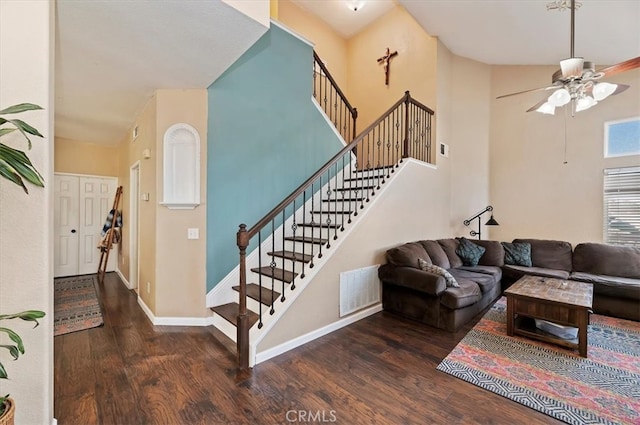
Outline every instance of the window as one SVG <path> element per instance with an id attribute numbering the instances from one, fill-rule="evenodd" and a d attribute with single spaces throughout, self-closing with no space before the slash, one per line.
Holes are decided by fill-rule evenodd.
<path id="1" fill-rule="evenodd" d="M 640 246 L 640 167 L 627 167 L 614 169 L 605 169 L 604 182 L 604 238 L 606 243 L 625 245 L 631 245 Z"/>
<path id="2" fill-rule="evenodd" d="M 605 122 L 605 157 L 612 157 L 632 155 L 640 155 L 640 117 L 621 120 Z"/>

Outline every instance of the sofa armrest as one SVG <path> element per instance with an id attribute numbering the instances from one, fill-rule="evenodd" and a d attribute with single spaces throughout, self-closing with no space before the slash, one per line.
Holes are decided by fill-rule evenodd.
<path id="1" fill-rule="evenodd" d="M 383 264 L 378 271 L 378 275 L 381 281 L 391 284 L 408 288 L 431 295 L 437 296 L 446 290 L 446 284 L 445 279 L 441 276 L 423 271 L 419 269 L 408 267 L 396 266 L 389 264 Z"/>

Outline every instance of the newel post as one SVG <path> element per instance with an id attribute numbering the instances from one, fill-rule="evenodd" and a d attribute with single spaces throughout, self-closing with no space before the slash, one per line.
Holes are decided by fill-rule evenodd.
<path id="1" fill-rule="evenodd" d="M 239 370 L 247 370 L 249 366 L 249 326 L 247 314 L 246 295 L 246 249 L 249 243 L 247 230 L 245 224 L 240 224 L 237 234 L 237 243 L 239 250 L 240 261 L 239 266 L 240 280 L 239 284 L 240 288 L 239 295 L 239 313 L 237 319 L 237 355 Z"/>
<path id="2" fill-rule="evenodd" d="M 404 102 L 405 106 L 404 132 L 403 149 L 402 157 L 406 159 L 409 155 L 409 140 L 408 136 L 409 126 L 409 108 L 410 92 L 406 90 L 405 94 L 405 98 Z"/>

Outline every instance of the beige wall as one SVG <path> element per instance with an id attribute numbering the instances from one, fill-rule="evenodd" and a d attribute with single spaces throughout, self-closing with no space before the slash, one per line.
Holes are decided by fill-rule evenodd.
<path id="1" fill-rule="evenodd" d="M 455 55 L 452 59 L 451 76 L 451 133 L 450 137 L 451 179 L 451 225 L 454 235 L 470 237 L 468 228 L 463 225 L 464 220 L 475 215 L 492 202 L 489 195 L 489 152 L 491 80 L 491 66 Z M 490 238 L 490 228 L 483 226 L 482 233 L 483 239 Z M 487 215 L 482 217 L 484 223 L 490 217 Z"/>
<path id="2" fill-rule="evenodd" d="M 55 157 L 54 168 L 55 172 L 65 173 L 82 174 L 105 176 L 117 176 L 119 168 L 119 158 L 117 146 L 107 146 L 81 142 L 60 138 L 55 138 Z"/>
<path id="3" fill-rule="evenodd" d="M 567 118 L 567 164 L 564 160 L 565 117 L 561 110 L 554 116 L 525 111 L 543 98 L 546 94 L 527 94 L 495 101 L 495 96 L 545 85 L 556 68 L 552 66 L 494 66 L 492 72 L 490 154 L 491 176 L 491 198 L 500 226 L 493 229 L 495 239 L 510 240 L 515 237 L 527 237 L 561 239 L 574 243 L 589 241 L 602 241 L 603 212 L 602 189 L 604 168 L 636 165 L 640 165 L 640 156 L 603 159 L 603 122 L 640 115 L 640 71 L 636 70 L 608 78 L 607 81 L 630 84 L 631 88 L 625 92 L 605 100 L 588 110 Z"/>
<path id="4" fill-rule="evenodd" d="M 200 182 L 200 194 L 201 204 L 192 210 L 171 210 L 155 203 L 157 210 L 156 235 L 156 290 L 155 315 L 166 317 L 180 316 L 199 317 L 210 316 L 210 312 L 205 308 L 206 288 L 206 214 L 207 118 L 207 89 L 195 90 L 158 90 L 156 94 L 157 102 L 157 128 L 156 153 L 151 161 L 155 160 L 158 173 L 156 184 L 157 201 L 162 201 L 163 183 L 161 172 L 163 160 L 163 139 L 165 131 L 172 125 L 178 123 L 186 123 L 194 127 L 199 133 L 201 145 L 200 160 L 201 177 Z M 197 240 L 187 240 L 187 228 L 198 228 L 201 237 Z"/>
<path id="5" fill-rule="evenodd" d="M 134 142 L 129 136 L 119 144 L 119 180 L 124 189 L 123 202 L 124 228 L 118 264 L 123 275 L 130 281 L 130 227 L 127 219 L 130 215 L 130 168 L 139 160 L 140 168 L 140 194 L 149 193 L 149 201 L 139 200 L 139 269 L 138 294 L 156 317 L 203 317 L 208 314 L 205 309 L 206 285 L 206 155 L 207 129 L 207 89 L 189 90 L 158 90 L 137 119 L 139 134 Z M 162 200 L 162 189 L 163 139 L 165 131 L 172 125 L 183 121 L 198 130 L 201 140 L 201 205 L 192 210 L 170 210 L 159 204 Z M 187 240 L 187 228 L 200 228 L 200 240 Z M 143 159 L 142 152 L 146 149 L 150 150 L 151 158 Z"/>
<path id="6" fill-rule="evenodd" d="M 323 61 L 343 92 L 347 95 L 348 100 L 352 103 L 349 97 L 347 78 L 347 41 L 338 34 L 327 24 L 319 18 L 303 9 L 289 0 L 278 0 L 278 20 L 294 31 L 306 38 L 314 44 L 314 49 Z"/>
<path id="7" fill-rule="evenodd" d="M 428 35 L 402 7 L 398 6 L 368 26 L 358 34 L 348 40 L 348 96 L 353 105 L 358 108 L 358 129 L 363 130 L 398 100 L 409 90 L 414 98 L 436 111 L 437 89 L 436 79 L 437 57 L 437 39 Z M 385 86 L 383 66 L 377 63 L 377 58 L 384 55 L 387 46 L 391 52 L 398 51 L 398 55 L 391 60 L 389 85 Z"/>
<path id="8" fill-rule="evenodd" d="M 357 269 L 386 262 L 385 253 L 387 249 L 408 241 L 449 237 L 449 226 L 448 185 L 444 183 L 445 178 L 440 171 L 410 160 L 399 173 L 388 182 L 385 191 L 375 196 L 380 197 L 336 251 L 280 320 L 269 332 L 258 345 L 258 353 L 315 330 L 339 320 L 339 272 Z M 416 181 L 421 182 L 420 190 L 416 190 Z"/>
<path id="9" fill-rule="evenodd" d="M 7 370 L 10 380 L 0 380 L 0 395 L 10 394 L 17 401 L 16 424 L 51 424 L 53 417 L 53 193 L 53 173 L 54 143 L 53 125 L 54 103 L 53 88 L 54 2 L 30 1 L 0 1 L 0 108 L 23 102 L 39 104 L 46 110 L 24 113 L 20 117 L 35 127 L 44 135 L 44 139 L 34 138 L 33 148 L 28 155 L 45 180 L 45 188 L 30 187 L 30 194 L 26 195 L 20 187 L 0 178 L 0 313 L 11 313 L 31 309 L 43 310 L 46 314 L 39 327 L 32 330 L 32 324 L 20 321 L 2 322 L 18 332 L 23 337 L 26 353 L 14 362 L 5 350 L 0 350 L 0 357 Z M 3 143 L 26 150 L 26 143 L 16 133 L 1 138 Z"/>

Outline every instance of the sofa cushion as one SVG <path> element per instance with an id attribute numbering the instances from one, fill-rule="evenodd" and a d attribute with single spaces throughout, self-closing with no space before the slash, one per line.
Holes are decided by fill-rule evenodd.
<path id="1" fill-rule="evenodd" d="M 459 245 L 455 252 L 462 260 L 464 266 L 474 266 L 478 265 L 480 259 L 486 250 L 484 247 L 477 245 L 471 241 L 463 237 L 458 239 Z"/>
<path id="2" fill-rule="evenodd" d="M 420 241 L 420 242 L 431 259 L 432 263 L 436 265 L 446 269 L 450 269 L 451 265 L 448 258 L 441 245 L 436 241 L 430 240 Z"/>
<path id="3" fill-rule="evenodd" d="M 529 243 L 531 246 L 531 255 L 533 267 L 557 270 L 563 270 L 568 272 L 572 272 L 572 247 L 570 243 L 562 241 L 550 240 L 528 239 L 514 239 L 513 243 Z"/>
<path id="4" fill-rule="evenodd" d="M 504 265 L 504 249 L 499 241 L 483 240 L 473 240 L 472 242 L 477 245 L 481 246 L 485 248 L 485 252 L 480 259 L 478 264 L 484 266 L 491 266 L 500 267 Z"/>
<path id="5" fill-rule="evenodd" d="M 454 239 L 441 239 L 437 241 L 442 247 L 442 248 L 446 254 L 450 264 L 450 268 L 454 268 L 462 266 L 463 262 L 459 255 L 455 252 L 458 248 L 459 244 L 458 240 Z"/>
<path id="6" fill-rule="evenodd" d="M 448 287 L 459 287 L 459 286 L 455 278 L 445 269 L 436 265 L 430 264 L 420 258 L 418 261 L 420 266 L 420 269 L 426 272 L 441 276 L 445 279 L 446 285 Z"/>
<path id="7" fill-rule="evenodd" d="M 383 283 L 388 283 L 431 295 L 436 296 L 440 295 L 446 288 L 446 283 L 443 277 L 422 271 L 420 269 L 408 267 L 400 267 L 389 264 L 383 264 L 378 270 L 378 276 Z"/>
<path id="8" fill-rule="evenodd" d="M 398 266 L 403 266 L 407 267 L 420 268 L 418 261 L 420 259 L 430 264 L 431 264 L 431 259 L 421 244 L 416 242 L 410 242 L 391 249 L 387 250 L 386 255 L 387 261 L 391 264 Z"/>
<path id="9" fill-rule="evenodd" d="M 596 243 L 581 243 L 576 246 L 573 255 L 573 266 L 574 271 L 588 273 L 598 275 L 617 276 L 634 279 L 640 279 L 640 248 L 625 246 L 619 246 Z"/>
<path id="10" fill-rule="evenodd" d="M 480 265 L 476 266 L 463 266 L 458 268 L 458 270 L 465 270 L 477 273 L 487 274 L 491 275 L 499 282 L 502 278 L 502 270 L 500 267 L 492 266 L 487 266 Z"/>
<path id="11" fill-rule="evenodd" d="M 583 282 L 594 283 L 594 296 L 607 296 L 609 297 L 634 299 L 640 303 L 640 279 L 635 279 L 603 275 L 597 275 L 580 272 L 572 272 L 570 279 Z"/>
<path id="12" fill-rule="evenodd" d="M 458 282 L 460 286 L 457 288 L 447 288 L 442 294 L 440 300 L 441 304 L 451 309 L 459 309 L 473 304 L 479 301 L 482 297 L 482 293 L 479 287 L 475 282 L 466 279 L 462 279 Z"/>
<path id="13" fill-rule="evenodd" d="M 504 260 L 504 264 L 509 265 L 515 265 L 519 266 L 532 267 L 531 252 L 531 245 L 527 243 L 513 243 L 501 242 L 504 249 L 505 256 Z"/>
<path id="14" fill-rule="evenodd" d="M 513 276 L 516 275 L 531 275 L 544 277 L 548 277 L 560 279 L 568 279 L 570 275 L 568 271 L 560 270 L 550 269 L 538 267 L 528 267 L 513 265 L 505 265 L 503 269 L 505 275 Z"/>
<path id="15" fill-rule="evenodd" d="M 469 280 L 477 283 L 480 288 L 482 293 L 490 292 L 493 287 L 499 282 L 493 275 L 484 273 L 479 273 L 472 271 L 459 268 L 455 269 L 451 269 L 450 272 L 455 278 L 457 280 Z"/>

